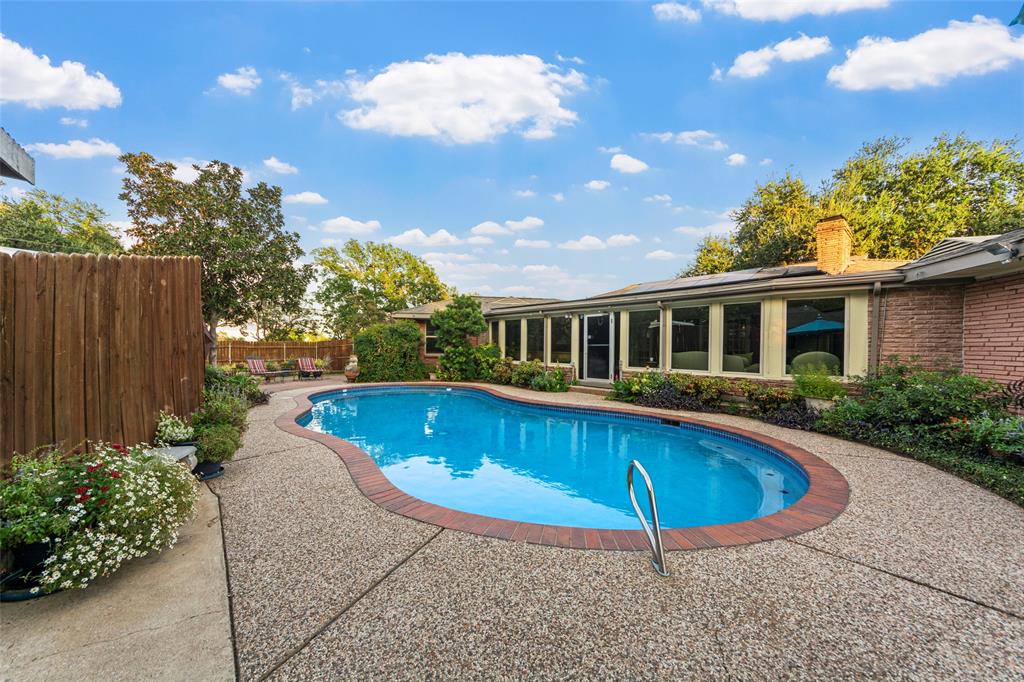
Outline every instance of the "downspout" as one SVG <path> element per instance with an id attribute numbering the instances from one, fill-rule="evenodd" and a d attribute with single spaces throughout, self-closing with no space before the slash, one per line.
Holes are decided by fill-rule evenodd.
<path id="1" fill-rule="evenodd" d="M 880 281 L 876 281 L 873 286 L 872 295 L 872 311 L 871 330 L 869 342 L 869 374 L 875 374 L 879 366 L 880 352 L 881 328 L 881 291 L 882 289 Z"/>

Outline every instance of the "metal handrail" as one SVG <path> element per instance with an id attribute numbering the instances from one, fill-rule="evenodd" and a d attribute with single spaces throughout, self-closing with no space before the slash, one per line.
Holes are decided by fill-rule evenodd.
<path id="1" fill-rule="evenodd" d="M 652 564 L 659 575 L 664 576 L 670 576 L 666 564 L 660 524 L 654 489 L 650 477 L 642 465 L 636 460 L 632 460 L 627 469 L 627 485 L 634 510 L 640 521 L 650 543 L 653 555 Z M 634 469 L 639 471 L 645 482 L 652 516 L 653 530 L 647 521 L 636 499 L 633 478 Z"/>

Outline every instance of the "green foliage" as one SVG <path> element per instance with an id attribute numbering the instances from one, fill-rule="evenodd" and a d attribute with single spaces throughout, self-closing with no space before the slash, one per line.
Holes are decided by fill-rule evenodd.
<path id="1" fill-rule="evenodd" d="M 218 323 L 245 324 L 267 307 L 290 312 L 299 308 L 312 274 L 309 266 L 296 267 L 293 263 L 304 254 L 299 245 L 299 234 L 285 230 L 281 202 L 281 188 L 261 182 L 243 192 L 242 169 L 215 160 L 202 168 L 193 166 L 199 175 L 191 183 L 174 179 L 175 165 L 170 162 L 159 162 L 145 152 L 120 156 L 127 170 L 119 198 L 125 201 L 133 226 L 127 233 L 137 241 L 132 252 L 144 255 L 200 256 L 202 260 L 202 293 L 203 315 L 210 332 L 215 338 Z"/>
<path id="2" fill-rule="evenodd" d="M 495 368 L 501 360 L 501 354 L 500 347 L 495 344 L 482 344 L 474 348 L 479 379 L 485 381 L 492 381 L 498 384 L 494 376 Z"/>
<path id="3" fill-rule="evenodd" d="M 478 361 L 478 356 L 474 348 L 467 343 L 462 343 L 448 347 L 439 359 L 437 377 L 444 381 L 474 381 L 478 379 L 480 374 L 480 369 Z"/>
<path id="4" fill-rule="evenodd" d="M 626 402 L 633 402 L 639 405 L 667 409 L 708 410 L 716 408 L 731 383 L 725 379 L 700 375 L 678 374 L 667 374 L 656 371 L 648 371 L 632 375 L 626 379 L 613 382 L 610 399 Z"/>
<path id="5" fill-rule="evenodd" d="M 467 343 L 469 337 L 478 336 L 488 329 L 484 318 L 480 304 L 474 297 L 466 295 L 455 295 L 444 309 L 434 312 L 431 317 L 431 322 L 436 329 L 439 345 L 443 352 L 449 348 Z"/>
<path id="6" fill-rule="evenodd" d="M 763 383 L 744 380 L 737 384 L 742 393 L 757 412 L 763 415 L 777 411 L 793 402 L 795 397 L 794 391 L 784 388 L 771 386 Z"/>
<path id="7" fill-rule="evenodd" d="M 985 415 L 974 419 L 970 421 L 971 437 L 980 451 L 987 451 L 1001 458 L 1012 458 L 1024 465 L 1024 417 L 1016 416 L 1009 416 L 1001 418 L 993 418 Z"/>
<path id="8" fill-rule="evenodd" d="M 359 359 L 360 372 L 358 378 L 359 382 L 383 382 L 416 381 L 426 379 L 428 375 L 427 370 L 419 355 L 421 339 L 419 326 L 410 320 L 387 324 L 373 324 L 356 335 L 354 345 L 356 354 Z"/>
<path id="9" fill-rule="evenodd" d="M 803 397 L 817 398 L 829 400 L 841 399 L 847 395 L 847 389 L 843 382 L 834 376 L 828 367 L 820 365 L 807 367 L 794 371 L 793 375 L 796 395 Z"/>
<path id="10" fill-rule="evenodd" d="M 155 441 L 157 445 L 168 445 L 181 442 L 190 441 L 194 436 L 194 430 L 186 421 L 172 414 L 161 411 L 158 418 L 155 434 Z"/>
<path id="11" fill-rule="evenodd" d="M 509 385 L 513 384 L 514 375 L 517 365 L 511 358 L 499 357 L 493 362 L 490 372 L 489 380 L 495 383 L 505 385 Z"/>
<path id="12" fill-rule="evenodd" d="M 446 286 L 441 283 L 432 267 L 411 253 L 389 244 L 348 240 L 340 250 L 333 247 L 320 248 L 313 252 L 319 285 L 315 298 L 322 308 L 324 326 L 337 338 L 352 337 L 363 328 L 386 321 L 389 313 L 447 298 L 449 292 Z"/>
<path id="13" fill-rule="evenodd" d="M 681 374 L 670 374 L 670 381 L 675 390 L 681 395 L 688 396 L 696 400 L 709 408 L 716 406 L 720 401 L 731 385 L 729 381 L 723 378 L 699 375 Z"/>
<path id="14" fill-rule="evenodd" d="M 564 373 L 559 369 L 552 369 L 543 371 L 532 379 L 530 383 L 531 390 L 546 392 L 564 392 L 568 391 L 568 386 L 566 382 Z"/>
<path id="15" fill-rule="evenodd" d="M 626 402 L 633 402 L 642 395 L 652 393 L 662 388 L 669 380 L 666 375 L 656 371 L 648 371 L 635 374 L 627 378 L 613 381 L 610 399 Z"/>
<path id="16" fill-rule="evenodd" d="M 209 462 L 220 462 L 229 461 L 237 450 L 241 448 L 242 444 L 241 433 L 237 427 L 230 423 L 209 423 L 201 426 L 196 430 L 197 456 L 200 461 Z"/>
<path id="17" fill-rule="evenodd" d="M 320 320 L 313 310 L 309 301 L 302 299 L 297 305 L 281 306 L 277 301 L 257 302 L 251 321 L 255 328 L 254 337 L 260 341 L 305 341 L 317 336 L 320 328 Z"/>
<path id="18" fill-rule="evenodd" d="M 193 428 L 198 432 L 209 426 L 230 425 L 240 432 L 245 431 L 249 406 L 244 398 L 232 392 L 213 390 L 205 390 L 203 402 L 192 418 Z"/>
<path id="19" fill-rule="evenodd" d="M 534 379 L 542 375 L 545 371 L 540 360 L 531 360 L 533 361 L 520 362 L 513 367 L 511 375 L 511 384 L 515 386 L 527 388 L 530 387 Z"/>
<path id="20" fill-rule="evenodd" d="M 755 267 L 767 267 L 815 259 L 814 225 L 819 218 L 840 213 L 846 217 L 853 232 L 855 252 L 875 258 L 917 259 L 944 238 L 999 233 L 1014 229 L 1024 222 L 1024 160 L 1015 140 L 995 140 L 989 143 L 941 134 L 924 150 L 907 152 L 908 139 L 882 138 L 866 144 L 813 193 L 800 178 L 790 174 L 757 186 L 754 192 L 732 216 L 737 226 L 731 238 L 706 239 L 700 244 L 694 265 L 682 274 L 692 275 Z"/>
<path id="21" fill-rule="evenodd" d="M 107 223 L 106 213 L 97 205 L 79 200 L 69 200 L 58 194 L 52 194 L 40 189 L 34 189 L 15 201 L 5 197 L 0 204 L 0 246 L 29 249 L 37 251 L 52 252 L 117 254 L 123 251 L 114 228 Z"/>
<path id="22" fill-rule="evenodd" d="M 204 387 L 206 391 L 216 393 L 227 393 L 243 399 L 248 402 L 249 406 L 253 406 L 266 403 L 270 396 L 261 390 L 262 378 L 250 375 L 245 369 L 244 363 L 241 369 L 229 373 L 219 366 L 211 365 L 206 365 Z"/>
<path id="23" fill-rule="evenodd" d="M 70 499 L 69 471 L 65 470 L 62 452 L 55 450 L 37 456 L 33 453 L 14 456 L 10 466 L 11 476 L 0 481 L 0 511 L 3 521 L 0 525 L 0 547 L 8 547 L 39 542 L 66 535 L 71 525 L 67 515 L 60 513 Z"/>

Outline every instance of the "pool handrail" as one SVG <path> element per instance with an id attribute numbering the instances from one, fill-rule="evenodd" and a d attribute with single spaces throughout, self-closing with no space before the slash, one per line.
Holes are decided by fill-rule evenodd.
<path id="1" fill-rule="evenodd" d="M 634 459 L 630 463 L 627 469 L 627 487 L 634 510 L 639 519 L 651 546 L 653 556 L 651 562 L 658 574 L 665 577 L 670 575 L 667 567 L 662 539 L 661 530 L 654 489 L 649 475 L 639 461 Z M 644 480 L 647 490 L 653 525 L 653 531 L 638 503 L 635 494 L 633 474 L 634 469 L 638 470 Z"/>

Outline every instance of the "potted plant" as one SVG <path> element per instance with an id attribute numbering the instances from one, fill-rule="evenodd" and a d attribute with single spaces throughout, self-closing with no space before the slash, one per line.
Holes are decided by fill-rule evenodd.
<path id="1" fill-rule="evenodd" d="M 358 358 L 354 354 L 350 356 L 345 368 L 344 373 L 348 381 L 354 381 L 359 376 Z"/>
<path id="2" fill-rule="evenodd" d="M 158 418 L 155 436 L 156 444 L 160 446 L 195 446 L 193 427 L 177 416 L 161 411 Z"/>
<path id="3" fill-rule="evenodd" d="M 814 366 L 794 371 L 795 393 L 804 399 L 805 404 L 810 408 L 820 412 L 832 408 L 836 401 L 846 397 L 847 389 L 840 379 L 832 374 L 828 367 L 822 366 Z"/>
<path id="4" fill-rule="evenodd" d="M 197 433 L 197 455 L 199 462 L 192 472 L 202 480 L 208 480 L 224 474 L 223 462 L 229 461 L 241 446 L 241 433 L 234 425 L 225 423 L 207 425 L 200 428 Z"/>

